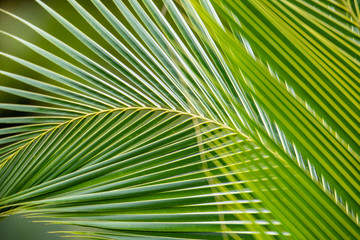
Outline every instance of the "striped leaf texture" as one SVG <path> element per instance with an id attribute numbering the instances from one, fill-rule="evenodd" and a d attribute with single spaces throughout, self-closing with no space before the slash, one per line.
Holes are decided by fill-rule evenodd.
<path id="1" fill-rule="evenodd" d="M 6 63 L 0 68 L 0 76 L 26 87 L 12 87 L 1 83 L 0 91 L 20 98 L 26 103 L 0 102 L 0 111 L 10 114 L 0 118 L 0 207 L 0 218 L 17 213 L 48 223 L 83 226 L 84 231 L 62 232 L 66 236 L 94 239 L 224 239 L 360 239 L 360 58 L 360 4 L 358 0 L 238 0 L 218 0 L 106 1 L 94 0 L 86 2 L 67 0 L 66 7 L 75 13 L 72 18 L 46 3 L 36 0 L 39 6 L 57 22 L 59 28 L 66 30 L 72 40 L 50 33 L 22 18 L 4 10 L 1 11 L 26 26 L 51 46 L 37 44 L 9 32 L 1 31 L 2 36 L 34 51 L 43 62 L 2 51 L 0 55 L 33 75 L 8 71 Z M 80 27 L 79 19 L 88 25 Z"/>

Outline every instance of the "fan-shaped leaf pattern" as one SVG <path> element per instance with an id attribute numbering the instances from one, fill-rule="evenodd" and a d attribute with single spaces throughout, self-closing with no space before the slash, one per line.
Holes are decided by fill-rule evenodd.
<path id="1" fill-rule="evenodd" d="M 89 50 L 84 53 L 26 21 L 8 12 L 4 12 L 25 24 L 66 54 L 61 57 L 42 47 L 6 32 L 0 32 L 27 47 L 64 70 L 54 70 L 7 53 L 1 55 L 37 73 L 42 79 L 35 79 L 1 70 L 1 75 L 38 89 L 33 91 L 0 86 L 0 91 L 31 100 L 32 104 L 0 103 L 0 109 L 24 112 L 30 116 L 0 118 L 0 123 L 7 125 L 0 130 L 0 197 L 0 214 L 24 213 L 56 223 L 73 224 L 92 228 L 77 234 L 96 239 L 286 239 L 360 239 L 359 216 L 360 203 L 359 118 L 359 2 L 322 0 L 216 1 L 163 0 L 160 5 L 152 1 L 90 1 L 100 17 L 74 0 L 68 0 L 70 4 L 101 38 L 95 40 L 76 24 L 42 2 L 36 1 Z"/>

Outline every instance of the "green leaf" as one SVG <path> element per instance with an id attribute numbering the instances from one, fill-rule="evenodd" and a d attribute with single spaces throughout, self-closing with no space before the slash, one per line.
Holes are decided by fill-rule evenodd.
<path id="1" fill-rule="evenodd" d="M 3 33 L 61 67 L 55 71 L 7 53 L 0 54 L 40 74 L 39 80 L 1 70 L 2 75 L 34 87 L 32 91 L 0 85 L 0 90 L 26 99 L 35 100 L 37 104 L 0 103 L 0 109 L 23 112 L 29 115 L 1 117 L 0 142 L 0 215 L 22 213 L 46 222 L 84 226 L 88 229 L 73 234 L 94 239 L 360 239 L 359 211 L 360 207 L 360 129 L 359 58 L 359 1 L 299 0 L 240 1 L 166 0 L 160 2 L 115 0 L 111 3 L 92 0 L 93 7 L 69 0 L 70 4 L 101 38 L 94 41 L 86 31 L 41 1 L 35 1 L 89 49 L 83 53 L 27 21 L 3 10 L 33 30 L 71 58 L 71 62 L 45 49 L 10 33 Z M 97 62 L 90 57 L 90 53 L 101 58 L 105 63 Z M 67 77 L 69 72 L 81 81 Z"/>

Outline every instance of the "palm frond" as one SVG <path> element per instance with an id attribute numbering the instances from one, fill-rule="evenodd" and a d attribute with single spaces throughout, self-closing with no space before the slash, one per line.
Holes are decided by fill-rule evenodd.
<path id="1" fill-rule="evenodd" d="M 360 207 L 360 153 L 359 34 L 359 1 L 283 1 L 278 0 L 262 1 L 178 1 L 164 0 L 161 6 L 151 1 L 114 1 L 109 3 L 93 0 L 93 6 L 102 16 L 102 21 L 75 0 L 68 0 L 71 5 L 102 39 L 95 40 L 43 2 L 37 1 L 47 12 L 97 56 L 95 60 L 25 20 L 3 11 L 26 25 L 65 53 L 66 57 L 60 57 L 42 47 L 6 32 L 0 33 L 17 41 L 63 69 L 55 71 L 7 53 L 0 54 L 41 75 L 44 79 L 35 79 L 1 70 L 2 75 L 38 88 L 39 92 L 1 86 L 0 91 L 37 102 L 33 104 L 0 103 L 0 108 L 34 114 L 29 116 L 0 118 L 0 123 L 15 124 L 0 130 L 0 143 L 4 145 L 0 150 L 0 215 L 21 213 L 53 223 L 69 224 L 91 227 L 93 231 L 75 233 L 95 239 L 283 239 L 360 239 L 359 211 Z"/>

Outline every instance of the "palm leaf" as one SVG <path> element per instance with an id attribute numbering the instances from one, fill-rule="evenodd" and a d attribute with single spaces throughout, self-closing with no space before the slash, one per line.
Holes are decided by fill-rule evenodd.
<path id="1" fill-rule="evenodd" d="M 321 239 L 356 239 L 360 237 L 358 212 L 360 208 L 359 123 L 359 6 L 358 1 L 247 1 L 164 1 L 161 7 L 150 1 L 119 1 L 105 4 L 98 0 L 91 1 L 103 17 L 103 23 L 76 1 L 68 0 L 73 8 L 93 27 L 107 47 L 100 44 L 44 3 L 37 1 L 47 12 L 104 62 L 98 62 L 23 19 L 6 12 L 32 29 L 70 57 L 69 61 L 10 33 L 3 33 L 66 70 L 58 72 L 6 53 L 2 55 L 44 76 L 43 80 L 33 79 L 4 71 L 0 73 L 17 81 L 38 87 L 40 92 L 22 90 L 1 86 L 1 91 L 36 101 L 38 105 L 1 104 L 0 108 L 37 114 L 30 117 L 12 117 L 0 119 L 4 123 L 24 124 L 1 129 L 3 147 L 0 151 L 1 215 L 21 213 L 53 223 L 80 225 L 92 230 L 75 233 L 96 239 L 264 239 L 270 238 Z"/>

